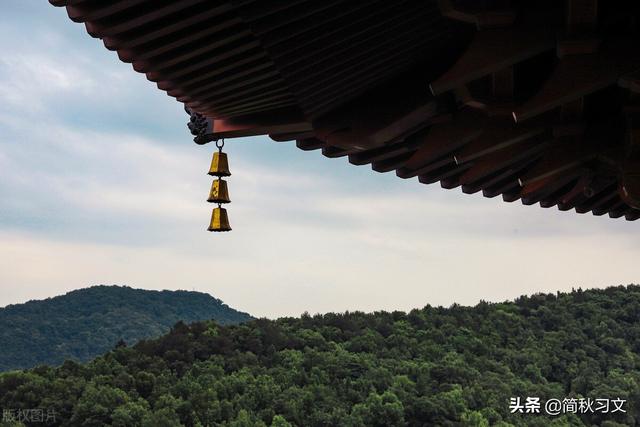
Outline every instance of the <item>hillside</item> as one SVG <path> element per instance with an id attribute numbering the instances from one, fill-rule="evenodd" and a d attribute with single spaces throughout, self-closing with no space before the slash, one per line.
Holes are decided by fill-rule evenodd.
<path id="1" fill-rule="evenodd" d="M 176 425 L 273 426 L 510 426 L 613 426 L 637 425 L 640 413 L 640 286 L 633 286 L 522 297 L 511 303 L 481 303 L 474 307 L 427 307 L 406 313 L 392 312 L 329 314 L 274 320 L 261 319 L 238 325 L 220 326 L 210 322 L 174 325 L 170 333 L 159 339 L 142 341 L 133 347 L 120 347 L 85 365 L 68 362 L 58 368 L 40 367 L 30 371 L 0 374 L 0 408 L 47 408 L 55 413 L 57 422 L 66 425 L 172 426 Z M 565 414 L 552 417 L 543 414 L 511 413 L 509 403 L 511 397 L 539 397 L 543 403 L 550 399 L 623 399 L 625 412 Z"/>
<path id="2" fill-rule="evenodd" d="M 252 318 L 247 314 L 233 310 L 216 298 L 204 293 L 181 291 L 152 291 L 114 286 L 96 286 L 71 292 L 64 295 L 39 301 L 31 301 L 24 304 L 11 305 L 0 309 L 0 370 L 32 367 L 41 364 L 57 365 L 68 359 L 87 361 L 111 349 L 121 339 L 131 344 L 143 338 L 157 337 L 165 333 L 178 321 L 190 322 L 200 320 L 213 319 L 222 324 L 242 322 Z"/>

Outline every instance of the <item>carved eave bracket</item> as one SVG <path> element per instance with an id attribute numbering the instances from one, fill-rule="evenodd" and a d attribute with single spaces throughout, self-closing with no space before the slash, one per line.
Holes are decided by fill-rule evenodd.
<path id="1" fill-rule="evenodd" d="M 309 138 L 314 136 L 313 127 L 298 111 L 282 110 L 270 114 L 256 114 L 232 118 L 216 117 L 215 119 L 195 111 L 189 107 L 185 107 L 185 111 L 191 116 L 188 127 L 194 138 L 194 142 L 201 145 L 224 138 L 231 138 L 244 137 L 268 134 L 274 136 L 274 140 L 286 141 L 300 137 Z"/>
<path id="2" fill-rule="evenodd" d="M 213 128 L 213 119 L 207 117 L 190 109 L 191 108 L 185 106 L 185 111 L 190 115 L 190 119 L 187 125 L 191 134 L 194 136 L 194 141 L 196 144 L 203 145 L 213 140 L 212 136 Z"/>
<path id="3" fill-rule="evenodd" d="M 563 5 L 543 10 L 528 4 L 494 1 L 482 4 L 461 0 L 439 0 L 439 6 L 444 17 L 477 26 L 476 35 L 451 68 L 429 83 L 430 90 L 439 102 L 455 101 L 442 110 L 455 118 L 425 129 L 422 144 L 402 163 L 396 174 L 402 177 L 419 176 L 422 183 L 440 181 L 445 189 L 460 185 L 465 193 L 481 191 L 487 198 L 502 194 L 504 200 L 509 202 L 519 199 L 526 205 L 538 203 L 543 207 L 557 206 L 561 210 L 575 209 L 579 213 L 591 211 L 596 215 L 607 213 L 614 218 L 624 216 L 629 220 L 637 220 L 640 203 L 640 164 L 636 148 L 637 114 L 627 112 L 628 128 L 626 137 L 629 146 L 624 151 L 619 112 L 624 95 L 615 91 L 616 85 L 631 92 L 630 105 L 637 106 L 640 87 L 640 58 L 629 34 L 608 31 L 612 19 L 609 7 L 598 8 L 598 0 L 567 0 Z M 475 118 L 474 122 L 464 127 L 463 119 L 471 113 Z M 637 31 L 630 27 L 624 31 Z"/>

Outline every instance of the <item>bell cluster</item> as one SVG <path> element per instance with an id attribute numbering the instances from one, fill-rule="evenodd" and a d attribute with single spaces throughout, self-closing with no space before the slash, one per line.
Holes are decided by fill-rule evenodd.
<path id="1" fill-rule="evenodd" d="M 231 176 L 228 161 L 227 154 L 222 152 L 221 147 L 218 152 L 214 152 L 210 168 L 208 174 L 217 178 L 212 183 L 207 201 L 211 203 L 215 203 L 219 205 L 213 209 L 210 224 L 207 231 L 218 232 L 231 231 L 226 209 L 222 208 L 221 204 L 226 204 L 231 202 L 228 189 L 227 182 L 221 178 Z"/>

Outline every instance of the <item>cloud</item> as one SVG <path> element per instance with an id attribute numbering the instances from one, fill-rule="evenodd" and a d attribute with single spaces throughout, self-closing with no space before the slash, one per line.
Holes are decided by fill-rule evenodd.
<path id="1" fill-rule="evenodd" d="M 233 233 L 213 234 L 205 232 L 212 206 L 205 202 L 212 178 L 206 175 L 213 147 L 193 145 L 185 126 L 186 116 L 179 105 L 85 34 L 82 27 L 70 22 L 61 10 L 42 4 L 9 0 L 9 23 L 0 28 L 0 46 L 5 54 L 0 60 L 0 94 L 5 100 L 0 110 L 0 305 L 44 297 L 96 283 L 114 283 L 154 289 L 197 288 L 257 316 L 295 315 L 304 311 L 404 309 L 430 304 L 473 303 L 480 299 L 501 300 L 536 291 L 552 291 L 578 286 L 600 286 L 637 281 L 634 265 L 640 246 L 635 236 L 636 224 L 519 205 L 424 185 L 348 164 L 345 159 L 328 160 L 316 152 L 303 152 L 290 143 L 272 143 L 265 136 L 227 141 L 233 175 L 228 179 L 233 203 L 228 207 Z M 21 39 L 24 25 L 30 28 L 29 41 Z"/>
<path id="2" fill-rule="evenodd" d="M 151 289 L 194 289 L 211 293 L 232 305 L 261 316 L 297 315 L 304 311 L 317 312 L 350 310 L 409 309 L 427 304 L 448 305 L 452 303 L 473 304 L 482 299 L 499 301 L 526 293 L 629 283 L 635 280 L 637 252 L 620 252 L 613 260 L 602 257 L 602 251 L 617 252 L 616 242 L 595 245 L 589 238 L 520 241 L 514 240 L 478 240 L 442 238 L 402 240 L 392 235 L 385 236 L 393 243 L 371 248 L 362 233 L 342 233 L 329 229 L 326 234 L 295 227 L 285 233 L 280 229 L 271 230 L 241 229 L 236 235 L 226 234 L 215 237 L 202 232 L 179 235 L 197 250 L 189 251 L 181 243 L 172 246 L 152 245 L 137 247 L 131 245 L 65 241 L 27 233 L 0 232 L 0 282 L 5 290 L 0 296 L 0 305 L 32 298 L 42 298 L 92 284 L 122 284 Z"/>
<path id="3" fill-rule="evenodd" d="M 211 207 L 204 201 L 212 178 L 206 175 L 211 151 L 188 144 L 159 144 L 145 136 L 116 131 L 105 133 L 51 124 L 29 135 L 28 145 L 1 145 L 0 198 L 10 201 L 0 217 L 0 282 L 7 291 L 0 299 L 0 305 L 55 294 L 96 283 L 116 283 L 147 288 L 193 288 L 206 291 L 258 316 L 296 315 L 304 311 L 406 309 L 427 304 L 473 303 L 480 299 L 500 300 L 531 292 L 633 282 L 637 244 L 630 233 L 613 233 L 604 219 L 572 215 L 463 195 L 355 169 L 353 182 L 340 171 L 344 165 L 324 159 L 316 153 L 302 153 L 257 139 L 229 143 L 232 172 L 229 182 L 233 202 L 229 207 L 233 233 L 214 235 L 204 232 Z M 322 165 L 322 171 L 303 174 L 295 163 L 300 155 L 306 162 Z M 240 154 L 273 146 L 279 155 L 251 157 Z M 604 260 L 602 253 L 613 254 L 616 264 Z M 380 185 L 388 177 L 394 181 Z"/>

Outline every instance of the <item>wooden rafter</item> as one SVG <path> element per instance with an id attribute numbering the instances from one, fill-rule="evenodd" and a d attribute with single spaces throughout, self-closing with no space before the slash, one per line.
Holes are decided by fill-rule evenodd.
<path id="1" fill-rule="evenodd" d="M 560 2 L 513 2 L 509 0 L 416 2 L 400 0 L 398 4 L 375 0 L 368 2 L 294 0 L 272 4 L 254 1 L 212 2 L 205 0 L 163 1 L 158 5 L 148 0 L 49 0 L 52 4 L 65 6 L 72 20 L 84 23 L 88 31 L 168 94 L 189 107 L 189 127 L 198 144 L 217 139 L 267 134 L 275 141 L 293 141 L 303 150 L 320 150 L 329 158 L 348 156 L 350 164 L 370 164 L 374 171 L 395 173 L 402 178 L 417 177 L 421 183 L 439 183 L 444 188 L 462 187 L 462 191 L 531 204 L 636 220 L 640 213 L 640 162 L 633 160 L 640 157 L 640 54 L 637 47 L 640 17 L 637 8 L 591 0 L 564 0 Z M 598 128 L 604 129 L 599 142 L 589 139 Z"/>
<path id="2" fill-rule="evenodd" d="M 506 8 L 483 11 L 475 11 L 467 10 L 455 6 L 452 0 L 439 0 L 438 4 L 442 14 L 448 18 L 476 25 L 477 29 L 511 26 L 514 22 L 517 15 L 516 10 L 512 8 Z"/>
<path id="3" fill-rule="evenodd" d="M 432 162 L 438 160 L 443 156 L 450 153 L 479 136 L 482 132 L 482 128 L 487 119 L 484 116 L 472 111 L 464 111 L 449 121 L 434 125 L 429 129 L 421 132 L 415 137 L 420 139 L 420 148 L 412 155 L 398 172 L 398 176 L 414 176 L 413 171 L 420 169 Z"/>
<path id="4" fill-rule="evenodd" d="M 580 98 L 617 83 L 621 76 L 629 74 L 640 66 L 640 54 L 618 47 L 609 46 L 594 54 L 582 55 L 571 55 L 560 59 L 556 67 L 541 89 L 529 100 L 513 111 L 513 117 L 516 122 L 520 122 L 566 104 L 580 99 Z"/>
<path id="5" fill-rule="evenodd" d="M 459 164 L 471 161 L 512 145 L 526 140 L 542 133 L 545 131 L 545 127 L 540 123 L 529 126 L 516 126 L 510 121 L 503 119 L 495 118 L 487 123 L 481 134 L 476 138 L 458 150 L 454 156 L 454 160 Z"/>
<path id="6" fill-rule="evenodd" d="M 519 180 L 524 190 L 528 188 L 534 190 L 553 180 L 555 176 L 566 173 L 570 173 L 578 168 L 582 167 L 584 163 L 595 158 L 597 154 L 593 146 L 589 145 L 586 141 L 571 139 L 567 141 L 556 140 L 551 143 L 543 158 L 524 175 Z"/>
<path id="7" fill-rule="evenodd" d="M 503 169 L 508 168 L 520 161 L 531 157 L 541 152 L 548 145 L 548 141 L 542 140 L 538 138 L 533 138 L 516 145 L 512 145 L 497 151 L 490 156 L 486 156 L 479 159 L 473 163 L 473 168 L 466 172 L 461 178 L 461 184 L 469 184 L 491 175 Z"/>
<path id="8" fill-rule="evenodd" d="M 554 40 L 551 34 L 544 29 L 530 28 L 510 29 L 493 29 L 478 32 L 475 38 L 457 62 L 443 75 L 430 84 L 430 88 L 433 94 L 436 95 L 461 86 L 471 81 L 507 68 L 517 63 L 554 48 Z"/>

